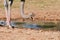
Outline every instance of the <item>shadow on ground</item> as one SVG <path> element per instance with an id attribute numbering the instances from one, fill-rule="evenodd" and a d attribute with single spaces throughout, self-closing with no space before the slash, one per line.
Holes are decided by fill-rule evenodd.
<path id="1" fill-rule="evenodd" d="M 11 21 L 11 26 L 14 26 L 16 28 L 25 28 L 38 29 L 46 29 L 50 30 L 48 29 L 55 30 L 59 30 L 60 32 L 59 24 L 60 26 L 59 22 L 58 25 L 53 23 L 46 23 L 42 25 L 40 24 L 34 23 L 22 22 Z M 0 21 L 0 25 L 1 27 L 6 25 L 6 22 L 4 21 Z"/>

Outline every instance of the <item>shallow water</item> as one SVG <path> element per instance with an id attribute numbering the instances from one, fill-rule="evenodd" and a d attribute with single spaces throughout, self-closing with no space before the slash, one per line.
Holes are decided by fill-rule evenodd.
<path id="1" fill-rule="evenodd" d="M 23 22 L 17 22 L 11 21 L 11 26 L 13 26 L 17 28 L 22 28 L 20 27 L 24 28 L 28 28 L 39 29 L 40 27 L 40 25 L 35 24 L 37 23 L 33 23 Z M 4 21 L 0 21 L 0 26 L 5 26 L 6 24 L 6 22 Z"/>

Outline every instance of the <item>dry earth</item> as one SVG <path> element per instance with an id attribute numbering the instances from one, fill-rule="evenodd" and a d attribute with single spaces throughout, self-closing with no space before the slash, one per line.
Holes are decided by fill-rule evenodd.
<path id="1" fill-rule="evenodd" d="M 52 21 L 60 21 L 60 0 L 36 0 L 38 1 L 34 0 L 26 0 L 25 4 L 25 8 L 24 11 L 25 9 L 25 14 L 31 12 L 33 12 L 34 16 L 35 14 L 34 18 L 35 20 L 39 20 Z M 21 18 L 20 13 L 20 0 L 16 0 L 18 1 L 14 0 L 14 2 L 12 6 L 11 13 L 11 18 L 13 19 L 17 18 Z M 5 14 L 3 4 L 3 0 L 0 0 L 0 4 L 1 2 L 0 7 L 0 15 L 1 17 L 0 18 L 4 17 L 5 19 Z M 15 16 L 18 15 L 17 17 Z M 18 5 L 17 6 L 17 4 L 18 4 Z"/>
<path id="2" fill-rule="evenodd" d="M 33 30 L 33 29 L 25 29 L 24 27 L 23 29 L 15 28 L 15 29 L 7 29 L 6 27 L 0 27 L 0 40 L 60 40 L 60 31 L 44 31 L 44 30 Z M 25 13 L 33 12 L 36 15 L 34 16 L 35 20 L 47 20 L 48 21 L 48 20 L 50 21 L 51 20 L 51 21 L 56 21 L 57 20 L 60 21 L 60 0 L 46 0 L 44 1 L 44 0 L 38 0 L 36 1 L 36 0 L 31 0 L 32 1 L 26 0 L 26 4 L 25 4 Z M 20 20 L 21 16 L 20 17 L 19 0 L 18 1 L 15 0 L 15 1 L 12 7 L 12 9 L 11 9 L 11 17 L 12 19 L 16 19 L 17 21 L 22 21 Z M 4 20 L 6 17 L 5 17 L 5 11 L 4 11 L 4 7 L 3 7 L 3 0 L 0 0 L 0 20 Z M 28 2 L 31 2 L 29 6 Z M 15 3 L 16 2 L 16 3 Z M 18 5 L 17 4 L 18 4 Z M 18 20 L 17 19 L 18 19 Z"/>
<path id="3" fill-rule="evenodd" d="M 45 31 L 41 30 L 29 29 L 24 29 L 26 28 L 20 29 L 17 28 L 13 29 L 8 29 L 5 27 L 0 27 L 0 40 L 60 40 L 60 32 L 58 31 Z"/>

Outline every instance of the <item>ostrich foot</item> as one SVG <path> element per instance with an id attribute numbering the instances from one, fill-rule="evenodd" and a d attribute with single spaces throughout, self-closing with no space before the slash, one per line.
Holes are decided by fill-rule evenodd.
<path id="1" fill-rule="evenodd" d="M 13 29 L 15 27 L 9 24 L 11 23 L 7 24 L 6 25 L 8 29 Z"/>

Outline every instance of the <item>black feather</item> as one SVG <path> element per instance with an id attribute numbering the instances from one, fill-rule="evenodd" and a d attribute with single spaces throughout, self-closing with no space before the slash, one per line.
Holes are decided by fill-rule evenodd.
<path id="1" fill-rule="evenodd" d="M 25 2 L 25 0 L 21 0 L 21 2 Z"/>
<path id="2" fill-rule="evenodd" d="M 8 0 L 12 2 L 11 3 L 10 5 L 14 4 L 13 3 L 13 0 Z"/>

